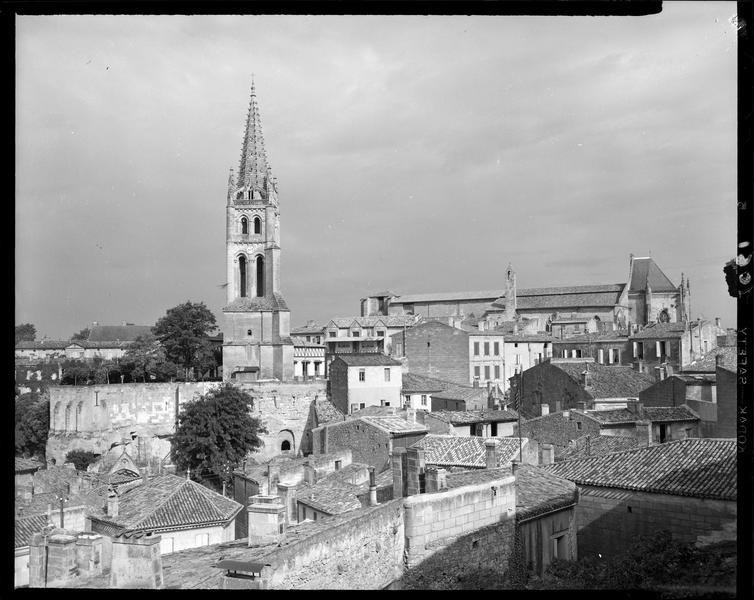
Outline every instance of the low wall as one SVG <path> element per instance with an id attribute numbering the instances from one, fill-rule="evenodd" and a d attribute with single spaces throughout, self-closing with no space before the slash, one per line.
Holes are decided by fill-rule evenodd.
<path id="1" fill-rule="evenodd" d="M 639 536 L 654 533 L 662 529 L 668 529 L 676 541 L 693 543 L 704 537 L 713 536 L 717 533 L 724 534 L 736 520 L 737 506 L 735 501 L 714 500 L 604 488 L 580 486 L 580 498 L 576 511 L 578 534 L 578 551 L 580 556 L 594 555 L 611 556 L 624 552 Z"/>

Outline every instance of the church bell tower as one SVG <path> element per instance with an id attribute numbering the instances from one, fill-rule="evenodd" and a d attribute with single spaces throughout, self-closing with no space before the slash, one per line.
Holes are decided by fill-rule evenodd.
<path id="1" fill-rule="evenodd" d="M 280 291 L 280 253 L 279 210 L 276 180 L 272 174 L 265 149 L 254 83 L 252 81 L 250 101 L 237 176 L 230 170 L 227 193 L 226 214 L 227 305 L 223 309 L 223 380 L 228 381 L 244 381 L 266 379 L 291 380 L 293 375 L 293 345 L 290 335 L 290 313 Z"/>

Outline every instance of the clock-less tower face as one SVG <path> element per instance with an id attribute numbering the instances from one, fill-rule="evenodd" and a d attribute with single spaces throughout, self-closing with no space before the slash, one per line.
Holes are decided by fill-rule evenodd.
<path id="1" fill-rule="evenodd" d="M 233 373 L 256 373 L 257 377 L 285 379 L 289 369 L 292 378 L 292 345 L 289 334 L 289 312 L 280 291 L 280 244 L 277 184 L 272 174 L 265 149 L 256 95 L 252 84 L 251 97 L 238 172 L 231 170 L 228 185 L 226 208 L 226 288 L 227 304 L 224 308 L 223 379 L 230 380 Z M 290 345 L 290 362 L 287 357 Z"/>

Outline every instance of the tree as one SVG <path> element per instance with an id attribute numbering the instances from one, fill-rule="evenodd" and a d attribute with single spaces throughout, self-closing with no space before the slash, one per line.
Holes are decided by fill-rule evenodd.
<path id="1" fill-rule="evenodd" d="M 49 415 L 50 407 L 49 398 L 44 398 L 32 406 L 25 413 L 15 427 L 15 445 L 17 453 L 29 456 L 39 456 L 44 458 L 47 440 L 49 432 Z"/>
<path id="2" fill-rule="evenodd" d="M 62 362 L 63 375 L 61 383 L 64 384 L 73 382 L 73 385 L 79 385 L 80 380 L 84 382 L 84 385 L 92 376 L 92 366 L 84 361 L 75 359 L 70 359 Z"/>
<path id="3" fill-rule="evenodd" d="M 29 392 L 18 396 L 15 401 L 15 424 L 18 425 L 25 417 L 30 410 L 33 410 L 34 406 L 40 401 L 40 395 L 34 392 Z"/>
<path id="4" fill-rule="evenodd" d="M 164 349 L 157 338 L 152 334 L 140 335 L 133 341 L 124 355 L 122 360 L 131 370 L 131 374 L 134 380 L 141 378 L 143 382 L 147 382 L 147 377 L 157 379 L 157 372 L 164 372 L 162 365 L 166 362 L 166 354 Z"/>
<path id="5" fill-rule="evenodd" d="M 36 329 L 34 325 L 30 323 L 18 325 L 15 326 L 15 342 L 16 344 L 22 341 L 34 341 L 36 337 Z"/>
<path id="6" fill-rule="evenodd" d="M 185 369 L 187 378 L 189 370 L 196 368 L 201 369 L 206 366 L 207 347 L 209 334 L 217 329 L 215 316 L 206 306 L 203 302 L 195 303 L 189 301 L 168 310 L 165 316 L 161 317 L 152 330 L 164 347 L 168 359 Z"/>
<path id="7" fill-rule="evenodd" d="M 87 340 L 89 336 L 90 332 L 90 328 L 85 328 L 76 333 L 71 337 L 71 341 L 80 340 Z"/>
<path id="8" fill-rule="evenodd" d="M 100 455 L 94 453 L 90 451 L 75 449 L 67 453 L 65 459 L 65 463 L 72 463 L 78 471 L 85 471 L 89 465 L 95 462 L 99 459 Z"/>
<path id="9" fill-rule="evenodd" d="M 261 422 L 249 413 L 254 401 L 247 393 L 229 384 L 225 384 L 184 405 L 179 415 L 179 423 L 172 441 L 172 457 L 177 467 L 182 470 L 190 469 L 192 476 L 198 479 L 214 479 L 218 476 L 225 481 L 230 481 L 232 469 L 238 466 L 248 453 L 264 445 L 258 434 L 268 432 Z"/>

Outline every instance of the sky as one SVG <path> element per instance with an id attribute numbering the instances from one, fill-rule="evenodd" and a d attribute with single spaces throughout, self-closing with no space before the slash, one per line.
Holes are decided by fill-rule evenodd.
<path id="1" fill-rule="evenodd" d="M 690 280 L 692 317 L 721 318 L 723 326 L 735 327 L 736 301 L 728 296 L 722 268 L 736 251 L 736 39 L 734 2 L 665 2 L 661 14 L 641 17 L 439 16 L 17 16 L 16 71 L 15 320 L 35 324 L 39 338 L 66 339 L 93 322 L 151 324 L 182 301 L 205 302 L 221 323 L 225 294 L 225 207 L 229 167 L 237 170 L 253 73 L 269 162 L 278 181 L 281 221 L 281 290 L 291 310 L 291 326 L 359 314 L 359 298 L 386 289 L 398 294 L 503 289 L 506 264 L 513 264 L 519 288 L 627 282 L 629 255 L 651 256 L 677 286 L 683 271 Z"/>

